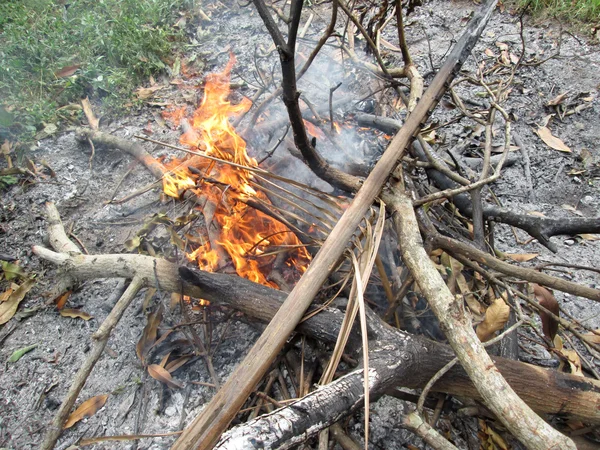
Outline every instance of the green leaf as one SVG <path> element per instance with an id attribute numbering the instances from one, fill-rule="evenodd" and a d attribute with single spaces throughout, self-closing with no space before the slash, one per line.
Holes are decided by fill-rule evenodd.
<path id="1" fill-rule="evenodd" d="M 34 344 L 14 351 L 8 359 L 7 362 L 12 363 L 14 363 L 18 361 L 23 356 L 38 346 L 40 344 Z"/>
<path id="2" fill-rule="evenodd" d="M 0 260 L 0 264 L 7 280 L 11 280 L 17 278 L 28 278 L 27 274 L 23 270 L 19 265 L 11 263 L 6 261 Z"/>
<path id="3" fill-rule="evenodd" d="M 4 127 L 7 128 L 11 126 L 13 124 L 14 120 L 14 116 L 10 113 L 7 111 L 0 104 L 0 127 Z"/>

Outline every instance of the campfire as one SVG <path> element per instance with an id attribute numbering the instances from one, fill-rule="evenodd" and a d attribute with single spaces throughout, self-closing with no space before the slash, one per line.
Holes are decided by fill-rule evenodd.
<path id="1" fill-rule="evenodd" d="M 226 251 L 238 275 L 257 283 L 275 288 L 281 287 L 268 277 L 275 264 L 282 267 L 286 280 L 293 283 L 306 269 L 310 260 L 310 255 L 294 232 L 280 222 L 248 205 L 246 201 L 250 198 L 270 205 L 270 200 L 264 192 L 255 188 L 257 182 L 251 172 L 242 167 L 254 168 L 258 166 L 257 161 L 248 155 L 246 143 L 236 132 L 229 119 L 247 111 L 251 105 L 249 100 L 245 98 L 238 104 L 232 104 L 228 99 L 230 92 L 230 74 L 236 59 L 232 56 L 223 72 L 207 75 L 204 98 L 188 122 L 183 120 L 185 131 L 180 140 L 181 144 L 191 149 L 220 159 L 225 162 L 216 162 L 200 156 L 192 156 L 182 160 L 173 160 L 165 165 L 172 170 L 163 177 L 164 193 L 178 199 L 187 191 L 193 192 L 201 210 L 208 204 L 214 209 L 213 221 L 218 225 L 218 238 L 214 243 L 207 237 L 205 243 L 187 253 L 188 260 L 196 262 L 202 270 L 214 272 L 226 263 L 219 258 L 218 246 Z M 176 119 L 181 118 L 180 110 L 175 110 Z M 212 219 L 208 214 L 207 223 Z M 235 162 L 235 166 L 226 164 Z"/>
<path id="2" fill-rule="evenodd" d="M 182 389 L 184 378 L 173 372 L 201 357 L 212 382 L 187 378 L 191 383 L 216 389 L 215 396 L 180 434 L 172 449 L 278 448 L 297 445 L 312 437 L 328 448 L 326 428 L 344 439 L 346 431 L 339 421 L 364 405 L 364 443 L 369 448 L 370 400 L 388 395 L 416 403 L 414 412 L 403 411 L 400 425 L 436 448 L 450 448 L 449 434 L 436 431 L 439 414 L 445 414 L 445 396 L 432 398 L 430 390 L 456 396 L 458 405 L 472 406 L 479 400 L 525 448 L 575 448 L 569 436 L 589 431 L 600 422 L 600 383 L 582 376 L 585 365 L 599 379 L 593 360 L 600 351 L 599 331 L 564 318 L 552 290 L 600 302 L 600 289 L 541 272 L 547 266 L 593 268 L 552 262 L 536 268 L 517 265 L 539 255 L 503 253 L 493 242 L 495 222 L 522 229 L 551 251 L 556 249 L 552 236 L 600 232 L 598 217 L 554 218 L 522 213 L 486 202 L 481 190 L 499 179 L 514 141 L 526 153 L 516 134 L 511 137 L 511 114 L 504 104 L 522 58 L 491 60 L 489 48 L 472 78 L 461 70 L 496 6 L 495 0 L 484 1 L 424 92 L 424 82 L 410 56 L 404 35 L 402 4 L 397 1 L 395 18 L 404 67 L 390 68 L 378 57 L 379 67 L 355 58 L 354 31 L 358 29 L 375 54 L 379 54 L 379 36 L 373 41 L 351 8 L 341 1 L 332 3 L 331 23 L 303 68 L 295 67 L 298 32 L 304 2 L 292 0 L 286 37 L 262 0 L 252 0 L 277 49 L 282 76 L 268 82 L 278 86 L 269 98 L 281 97 L 288 114 L 278 146 L 293 129 L 293 149 L 285 156 L 303 161 L 314 176 L 338 191 L 346 191 L 347 203 L 260 168 L 230 120 L 241 117 L 252 106 L 248 98 L 234 103 L 229 97 L 233 56 L 223 71 L 207 76 L 203 101 L 187 119 L 184 109 L 173 110 L 168 118 L 183 129 L 179 147 L 140 136 L 144 140 L 186 152 L 186 158 L 155 160 L 143 147 L 98 130 L 98 124 L 77 131 L 77 138 L 92 148 L 98 143 L 117 147 L 137 158 L 162 183 L 165 196 L 191 202 L 206 225 L 189 231 L 180 247 L 200 271 L 173 261 L 170 254 L 126 254 L 86 255 L 68 238 L 55 205 L 48 203 L 49 240 L 55 251 L 34 245 L 33 253 L 67 272 L 59 288 L 94 278 L 125 278 L 129 284 L 94 336 L 93 345 L 48 429 L 42 449 L 53 448 L 85 383 L 123 314 L 143 288 L 181 300 L 181 322 L 166 329 L 162 324 L 163 298 L 149 315 L 136 351 L 148 375 L 171 389 Z M 346 51 L 355 64 L 377 75 L 397 99 L 384 112 L 403 104 L 403 122 L 389 116 L 354 115 L 355 125 L 366 125 L 393 136 L 385 152 L 355 173 L 331 163 L 325 142 L 343 138 L 346 126 L 333 121 L 332 88 L 329 94 L 329 121 L 302 113 L 297 83 L 328 38 L 339 38 L 336 30 L 338 6 L 353 24 Z M 221 307 L 228 307 L 268 324 L 252 348 L 223 385 L 212 360 L 234 314 L 222 314 Z M 450 142 L 433 140 L 435 130 L 469 119 L 476 133 L 460 140 L 473 140 L 483 156 L 479 175 L 461 170 L 461 155 L 451 154 Z M 538 315 L 543 334 L 535 330 L 536 345 L 556 355 L 561 365 L 558 370 L 535 367 L 518 360 L 517 327 L 532 326 Z M 412 299 L 417 297 L 432 311 L 449 345 L 418 335 L 425 328 Z M 219 307 L 203 309 L 201 320 L 188 316 L 182 303 L 185 296 L 204 299 Z M 453 115 L 444 125 L 429 124 L 432 113 L 447 93 L 454 101 L 443 100 Z M 169 335 L 182 329 L 186 350 L 158 354 Z M 490 357 L 485 348 L 505 338 L 516 344 L 502 349 L 508 357 Z M 213 312 L 223 317 L 221 338 L 213 340 Z M 589 351 L 590 363 L 575 349 L 566 329 Z M 497 436 L 486 416 L 480 422 L 481 433 Z M 392 79 L 403 76 L 411 83 L 408 95 Z M 246 126 L 254 127 L 263 108 L 258 105 Z M 486 97 L 465 102 L 472 94 L 474 84 Z M 271 179 L 283 181 L 306 195 L 276 185 Z M 419 398 L 399 388 L 422 389 Z M 498 139 L 502 139 L 501 154 L 492 155 Z M 312 260 L 307 245 L 320 247 Z M 554 431 L 546 418 L 560 418 Z M 225 432 L 232 421 L 249 420 Z M 423 408 L 434 410 L 431 425 Z M 542 125 L 537 134 L 548 137 L 549 130 Z M 311 211 L 309 195 L 319 200 Z M 89 408 L 87 400 L 73 414 Z M 404 322 L 409 319 L 415 323 L 410 331 Z M 327 344 L 332 348 L 330 357 L 324 357 Z M 331 293 L 329 301 L 313 303 Z M 378 288 L 373 297 L 366 287 Z"/>

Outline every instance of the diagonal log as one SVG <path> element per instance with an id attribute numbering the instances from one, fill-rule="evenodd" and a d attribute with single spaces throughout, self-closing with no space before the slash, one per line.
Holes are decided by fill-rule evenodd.
<path id="1" fill-rule="evenodd" d="M 342 254 L 360 222 L 381 190 L 391 172 L 419 129 L 443 95 L 449 82 L 460 70 L 490 18 L 497 0 L 488 0 L 474 17 L 442 67 L 402 128 L 395 137 L 358 192 L 351 206 L 346 210 L 305 273 L 247 356 L 212 400 L 184 431 L 172 448 L 176 450 L 203 449 L 212 448 L 267 370 L 289 336 L 294 330 L 325 280 Z M 284 67 L 285 58 L 289 58 L 290 46 L 282 41 L 287 47 L 280 49 L 283 72 L 292 75 L 293 71 L 286 71 Z M 299 15 L 302 0 L 292 0 L 292 10 Z M 304 130 L 294 130 L 295 138 L 302 139 L 302 134 Z M 282 40 L 280 33 L 271 33 Z M 255 4 L 259 4 L 261 0 L 255 0 Z"/>

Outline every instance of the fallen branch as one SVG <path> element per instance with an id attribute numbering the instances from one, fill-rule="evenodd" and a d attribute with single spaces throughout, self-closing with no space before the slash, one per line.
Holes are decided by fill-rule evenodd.
<path id="1" fill-rule="evenodd" d="M 500 260 L 470 245 L 451 238 L 446 237 L 436 233 L 426 237 L 435 248 L 441 248 L 451 254 L 459 254 L 507 275 L 517 277 L 521 279 L 547 286 L 547 287 L 590 299 L 596 301 L 600 301 L 600 290 L 584 286 L 559 278 L 544 274 L 533 269 L 516 266 Z"/>
<path id="2" fill-rule="evenodd" d="M 535 238 L 542 244 L 554 252 L 558 251 L 556 245 L 549 241 L 551 237 L 559 235 L 572 235 L 586 233 L 600 233 L 600 217 L 583 218 L 579 217 L 573 218 L 551 218 L 520 214 L 509 209 L 491 205 L 483 205 L 483 216 L 487 220 L 503 223 L 522 229 Z M 438 188 L 451 193 L 460 188 L 456 183 L 448 178 L 445 174 L 433 169 L 428 169 L 427 173 L 429 177 Z M 394 132 L 402 126 L 400 122 L 389 119 L 382 121 L 375 116 L 360 115 L 360 120 L 371 126 L 375 126 L 385 132 Z M 452 194 L 452 201 L 464 216 L 471 217 L 472 211 L 472 203 L 469 197 L 460 193 Z M 412 146 L 412 150 L 420 161 L 429 162 L 423 147 L 416 141 Z M 444 164 L 441 158 L 437 157 L 438 163 Z M 421 203 L 418 199 L 417 205 Z"/>
<path id="3" fill-rule="evenodd" d="M 239 310 L 262 321 L 268 322 L 275 315 L 285 298 L 285 293 L 268 288 L 234 276 L 179 269 L 184 281 L 183 285 L 176 265 L 164 260 L 142 255 L 104 255 L 90 256 L 73 253 L 57 253 L 36 245 L 33 250 L 35 254 L 57 265 L 66 271 L 70 279 L 77 282 L 98 278 L 125 278 L 142 280 L 145 286 L 158 286 L 166 292 L 182 292 L 187 295 L 208 299 L 215 304 L 223 304 Z M 537 411 L 544 414 L 557 414 L 590 423 L 600 423 L 600 384 L 594 381 L 501 358 L 494 358 L 498 368 L 520 396 Z M 442 367 L 455 356 L 447 347 L 385 326 L 376 316 L 371 316 L 372 358 L 371 368 L 378 381 L 372 387 L 373 396 L 379 395 L 391 387 L 401 385 L 414 388 L 422 387 Z M 335 342 L 343 319 L 343 313 L 335 309 L 326 308 L 300 325 L 298 330 L 324 342 Z M 469 397 L 480 398 L 464 371 L 457 367 L 435 385 L 434 390 Z M 358 387 L 346 393 L 350 404 L 360 405 L 362 401 L 362 371 L 358 370 L 346 378 Z M 340 412 L 329 410 L 327 414 L 333 418 L 336 414 L 349 414 L 351 410 L 335 401 Z M 305 421 L 310 430 L 319 430 L 318 424 Z M 360 344 L 357 339 L 350 343 L 353 348 Z M 301 429 L 293 428 L 302 435 Z"/>
<path id="4" fill-rule="evenodd" d="M 403 260 L 413 275 L 421 291 L 440 322 L 441 327 L 461 364 L 484 399 L 485 406 L 491 410 L 513 435 L 529 449 L 575 449 L 574 443 L 565 436 L 553 429 L 530 409 L 500 374 L 475 333 L 469 316 L 465 311 L 462 297 L 454 297 L 424 250 L 411 199 L 401 191 L 403 187 L 400 183 L 395 183 L 396 198 L 394 219 L 399 237 Z"/>
<path id="5" fill-rule="evenodd" d="M 600 233 L 600 217 L 584 218 L 551 218 L 520 214 L 509 209 L 486 204 L 483 208 L 483 215 L 486 220 L 494 221 L 514 226 L 525 231 L 535 238 L 542 244 L 554 252 L 558 251 L 556 245 L 550 241 L 551 237 L 558 235 L 572 235 L 584 233 Z M 457 185 L 438 170 L 427 169 L 428 176 L 439 189 L 457 189 Z M 458 194 L 451 199 L 463 216 L 472 217 L 472 204 L 470 198 L 463 194 Z M 420 161 L 428 161 L 422 147 L 416 142 L 412 147 Z"/>

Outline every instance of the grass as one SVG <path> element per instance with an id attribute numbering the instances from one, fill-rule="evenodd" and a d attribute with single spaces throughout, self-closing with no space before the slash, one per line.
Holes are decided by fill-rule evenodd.
<path id="1" fill-rule="evenodd" d="M 600 0 L 519 0 L 519 4 L 523 6 L 528 4 L 532 11 L 553 17 L 559 19 L 570 21 L 599 23 L 600 19 Z"/>
<path id="2" fill-rule="evenodd" d="M 83 97 L 100 98 L 109 111 L 121 108 L 132 98 L 133 90 L 148 76 L 164 70 L 173 58 L 183 36 L 173 24 L 177 18 L 177 11 L 187 6 L 185 0 L 0 0 L 0 144 L 4 139 L 23 140 L 31 139 L 45 124 L 60 124 L 75 108 L 68 107 Z"/>

